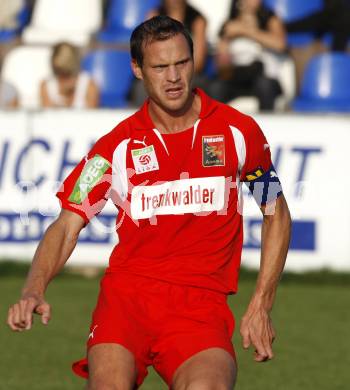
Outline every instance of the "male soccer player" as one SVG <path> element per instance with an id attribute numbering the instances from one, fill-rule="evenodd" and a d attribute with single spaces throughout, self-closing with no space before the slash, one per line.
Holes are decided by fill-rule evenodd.
<path id="1" fill-rule="evenodd" d="M 191 38 L 181 23 L 162 15 L 145 22 L 136 28 L 131 37 L 132 68 L 136 76 L 144 82 L 149 98 L 140 110 L 122 122 L 96 143 L 88 154 L 67 178 L 58 194 L 62 207 L 61 215 L 48 229 L 36 252 L 20 301 L 9 309 L 8 324 L 15 331 L 31 329 L 33 312 L 41 315 L 44 325 L 50 320 L 50 307 L 43 297 L 48 283 L 64 265 L 76 244 L 79 232 L 102 208 L 107 198 L 111 198 L 119 210 L 117 220 L 119 243 L 113 250 L 101 287 L 87 342 L 87 358 L 72 365 L 75 373 L 88 378 L 88 389 L 130 389 L 140 386 L 146 375 L 148 366 L 152 365 L 173 390 L 233 389 L 236 376 L 236 361 L 231 339 L 234 327 L 234 319 L 226 303 L 227 294 L 236 293 L 242 245 L 242 217 L 240 211 L 240 182 L 247 182 L 263 213 L 261 265 L 255 292 L 240 325 L 244 348 L 254 345 L 256 361 L 261 362 L 273 358 L 272 343 L 275 335 L 270 316 L 278 282 L 286 257 L 290 231 L 290 216 L 278 179 L 271 162 L 269 146 L 262 132 L 252 118 L 210 98 L 200 90 L 191 88 L 193 72 L 193 48 Z"/>

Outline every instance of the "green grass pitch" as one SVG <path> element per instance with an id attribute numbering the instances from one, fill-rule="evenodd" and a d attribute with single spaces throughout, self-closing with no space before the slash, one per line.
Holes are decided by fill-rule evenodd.
<path id="1" fill-rule="evenodd" d="M 273 312 L 273 318 L 277 333 L 274 349 L 275 357 L 271 362 L 258 364 L 253 361 L 252 351 L 242 351 L 239 334 L 239 320 L 253 290 L 255 275 L 245 271 L 241 277 L 239 293 L 230 299 L 230 306 L 235 314 L 237 323 L 234 341 L 239 367 L 236 390 L 345 390 L 350 388 L 350 275 L 315 274 L 300 276 L 286 275 L 282 280 Z M 98 287 L 98 279 L 88 279 L 78 276 L 64 275 L 56 279 L 50 286 L 47 297 L 53 308 L 53 319 L 48 327 L 42 326 L 37 319 L 33 330 L 29 332 L 13 333 L 6 327 L 5 322 L 8 305 L 17 299 L 24 280 L 23 272 L 14 272 L 0 265 L 0 315 L 3 320 L 0 326 L 0 390 L 71 390 L 84 388 L 84 380 L 73 375 L 70 370 L 71 361 L 81 358 L 85 352 L 84 348 L 91 312 L 95 304 Z M 146 390 L 166 389 L 167 387 L 151 369 L 150 373 L 141 389 Z"/>

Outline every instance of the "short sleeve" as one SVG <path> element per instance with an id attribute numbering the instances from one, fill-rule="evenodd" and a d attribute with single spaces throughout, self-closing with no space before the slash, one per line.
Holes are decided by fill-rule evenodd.
<path id="1" fill-rule="evenodd" d="M 247 122 L 247 126 L 243 134 L 244 135 L 245 149 L 245 160 L 241 170 L 240 179 L 245 182 L 256 201 L 259 207 L 277 199 L 282 193 L 281 184 L 272 163 L 270 147 L 266 138 L 258 124 L 251 118 Z"/>
<path id="2" fill-rule="evenodd" d="M 102 138 L 94 146 L 90 151 L 73 170 L 65 180 L 56 195 L 59 198 L 62 208 L 74 212 L 82 217 L 86 223 L 101 211 L 108 199 L 111 183 L 111 173 L 112 159 L 108 150 L 108 146 Z"/>
<path id="3" fill-rule="evenodd" d="M 252 181 L 257 176 L 261 173 L 265 172 L 269 169 L 272 164 L 271 159 L 270 147 L 262 131 L 256 122 L 252 118 L 244 134 L 245 148 L 246 150 L 245 161 L 241 171 L 241 181 Z"/>

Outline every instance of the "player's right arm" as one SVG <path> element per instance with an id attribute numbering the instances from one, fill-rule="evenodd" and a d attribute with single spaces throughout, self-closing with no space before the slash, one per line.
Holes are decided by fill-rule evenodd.
<path id="1" fill-rule="evenodd" d="M 35 253 L 31 267 L 19 301 L 10 307 L 8 313 L 7 322 L 10 328 L 14 331 L 30 330 L 33 322 L 33 313 L 40 314 L 42 323 L 46 325 L 50 319 L 51 313 L 50 306 L 45 300 L 44 294 L 50 281 L 63 267 L 76 245 L 80 231 L 85 225 L 85 221 L 80 215 L 68 210 L 62 210 L 57 220 L 48 228 Z"/>
<path id="2" fill-rule="evenodd" d="M 109 134 L 98 140 L 89 152 L 74 169 L 65 180 L 56 195 L 60 201 L 62 210 L 58 218 L 47 230 L 36 251 L 20 300 L 9 309 L 7 322 L 12 330 L 19 331 L 31 328 L 34 313 L 41 315 L 42 324 L 47 324 L 50 318 L 50 306 L 45 300 L 44 295 L 49 282 L 61 269 L 68 259 L 76 245 L 80 231 L 88 224 L 90 220 L 101 211 L 109 196 L 109 191 L 111 183 L 111 144 Z"/>

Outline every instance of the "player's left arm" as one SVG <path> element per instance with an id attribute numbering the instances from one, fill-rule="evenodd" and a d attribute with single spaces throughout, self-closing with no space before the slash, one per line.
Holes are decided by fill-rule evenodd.
<path id="1" fill-rule="evenodd" d="M 261 253 L 260 268 L 257 281 L 256 288 L 246 311 L 242 319 L 240 329 L 243 340 L 243 345 L 246 349 L 252 344 L 255 349 L 255 360 L 259 362 L 273 358 L 272 345 L 275 335 L 270 316 L 278 284 L 286 259 L 290 239 L 291 221 L 289 210 L 283 193 L 281 184 L 271 159 L 270 147 L 263 132 L 255 121 L 251 117 L 246 123 L 244 130 L 244 142 L 243 147 L 245 159 L 241 171 L 241 180 L 246 183 L 252 195 L 262 212 L 263 218 L 261 237 Z"/>
<path id="2" fill-rule="evenodd" d="M 273 358 L 272 344 L 275 337 L 275 333 L 270 315 L 273 305 L 277 288 L 286 259 L 290 239 L 291 223 L 291 219 L 288 206 L 282 193 L 276 201 L 260 207 L 262 208 L 263 218 L 261 237 L 261 263 L 255 291 L 253 295 L 246 311 L 241 321 L 240 332 L 243 340 L 243 346 L 246 350 L 252 344 L 255 349 L 255 361 L 260 362 Z"/>

